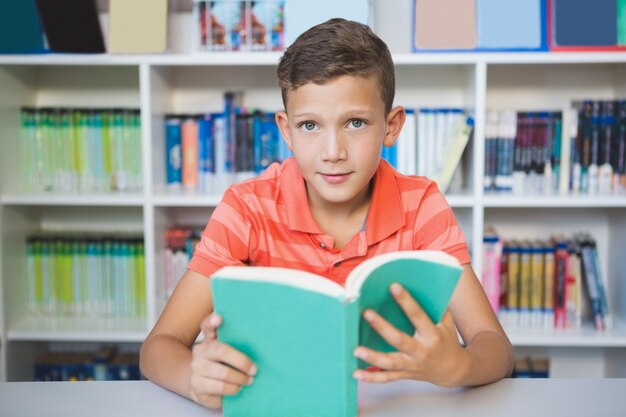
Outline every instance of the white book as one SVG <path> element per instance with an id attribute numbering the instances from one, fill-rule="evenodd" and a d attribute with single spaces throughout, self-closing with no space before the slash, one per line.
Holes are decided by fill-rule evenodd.
<path id="1" fill-rule="evenodd" d="M 417 115 L 417 164 L 416 171 L 418 175 L 426 175 L 426 155 L 427 151 L 426 130 L 426 117 L 427 109 L 419 109 Z"/>
<path id="2" fill-rule="evenodd" d="M 416 175 L 417 144 L 416 125 L 416 115 L 413 110 L 407 109 L 405 122 L 397 142 L 397 152 L 398 156 L 397 161 L 397 167 L 399 172 L 406 175 Z"/>

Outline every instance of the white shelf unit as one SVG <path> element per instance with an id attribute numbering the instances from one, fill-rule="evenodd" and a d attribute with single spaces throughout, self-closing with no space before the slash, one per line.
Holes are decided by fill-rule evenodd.
<path id="1" fill-rule="evenodd" d="M 221 110 L 224 90 L 244 91 L 244 105 L 273 111 L 283 107 L 274 74 L 280 54 L 251 54 L 102 56 L 0 56 L 0 345 L 0 380 L 28 380 L 33 358 L 52 343 L 140 343 L 158 317 L 165 300 L 163 267 L 164 231 L 173 225 L 203 227 L 221 196 L 165 189 L 163 118 L 164 114 Z M 447 196 L 474 253 L 473 264 L 479 275 L 482 267 L 480 256 L 484 224 L 494 224 L 504 236 L 546 238 L 553 232 L 569 234 L 586 229 L 596 236 L 616 327 L 602 334 L 587 328 L 575 331 L 509 332 L 517 351 L 550 355 L 552 376 L 626 376 L 626 305 L 626 197 L 548 196 L 520 196 L 484 195 L 482 188 L 485 114 L 487 108 L 566 108 L 572 99 L 626 97 L 626 53 L 534 54 L 395 54 L 397 70 L 396 103 L 413 108 L 454 106 L 474 109 L 476 126 L 473 140 L 468 146 L 470 164 L 467 188 L 460 194 Z M 95 228 L 143 230 L 145 244 L 147 319 L 136 321 L 32 320 L 24 310 L 25 237 L 33 232 L 51 228 L 80 230 Z M 26 194 L 19 187 L 19 107 L 26 105 L 35 106 L 140 107 L 142 128 L 143 192 L 132 194 Z"/>

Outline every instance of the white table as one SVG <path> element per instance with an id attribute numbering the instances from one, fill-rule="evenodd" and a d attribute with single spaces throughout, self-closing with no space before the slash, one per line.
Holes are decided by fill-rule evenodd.
<path id="1" fill-rule="evenodd" d="M 437 416 L 490 417 L 524 417 L 547 416 L 585 417 L 626 416 L 626 379 L 506 379 L 497 383 L 477 388 L 445 389 L 421 382 L 404 381 L 381 385 L 371 384 L 361 384 L 359 388 L 359 417 Z M 123 416 L 142 417 L 172 416 L 183 417 L 221 417 L 221 412 L 208 410 L 188 400 L 147 381 L 132 381 L 128 382 L 22 382 L 0 383 L 0 417 L 59 417 L 86 416 L 119 417 Z"/>

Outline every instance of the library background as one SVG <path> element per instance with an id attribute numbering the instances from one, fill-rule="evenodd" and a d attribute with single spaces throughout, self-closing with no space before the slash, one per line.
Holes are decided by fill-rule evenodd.
<path id="1" fill-rule="evenodd" d="M 202 229 L 228 184 L 256 175 L 271 163 L 289 156 L 272 121 L 282 104 L 274 73 L 282 51 L 306 28 L 335 16 L 368 23 L 390 47 L 396 67 L 396 104 L 407 107 L 407 123 L 396 148 L 386 149 L 382 155 L 402 172 L 435 178 L 459 220 L 472 254 L 472 263 L 516 350 L 516 377 L 626 377 L 626 150 L 626 0 L 384 0 L 316 1 L 314 14 L 305 0 L 236 1 L 148 0 L 71 1 L 27 0 L 0 4 L 0 381 L 108 379 L 138 379 L 137 351 L 184 270 Z M 68 24 L 64 7 L 70 7 L 85 25 Z"/>

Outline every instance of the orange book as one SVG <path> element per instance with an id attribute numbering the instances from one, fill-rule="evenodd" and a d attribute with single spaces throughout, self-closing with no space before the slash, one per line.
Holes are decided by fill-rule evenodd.
<path id="1" fill-rule="evenodd" d="M 193 118 L 188 118 L 184 120 L 181 129 L 181 135 L 183 162 L 182 163 L 182 183 L 185 188 L 193 189 L 197 187 L 198 181 L 198 126 L 197 121 Z"/>

